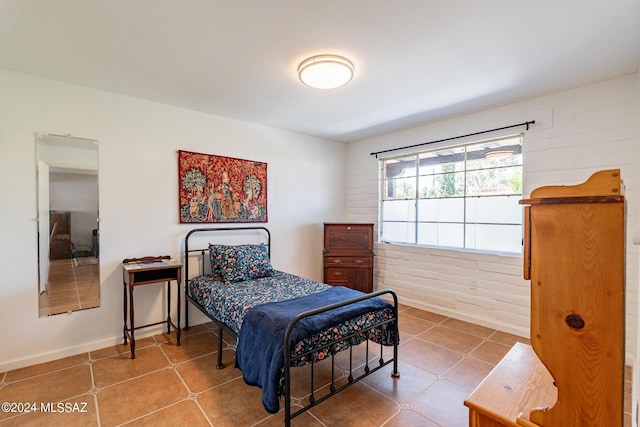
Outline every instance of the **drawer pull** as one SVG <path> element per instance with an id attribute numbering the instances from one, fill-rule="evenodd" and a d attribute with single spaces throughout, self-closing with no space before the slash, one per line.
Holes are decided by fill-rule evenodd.
<path id="1" fill-rule="evenodd" d="M 357 264 L 361 264 L 364 263 L 364 260 L 360 259 L 359 259 L 355 260 L 356 265 Z"/>
<path id="2" fill-rule="evenodd" d="M 339 271 L 335 272 L 333 272 L 333 275 L 336 276 L 341 276 L 343 273 Z"/>
<path id="3" fill-rule="evenodd" d="M 340 259 L 334 259 L 331 261 L 335 264 L 338 264 L 342 262 L 342 260 Z"/>

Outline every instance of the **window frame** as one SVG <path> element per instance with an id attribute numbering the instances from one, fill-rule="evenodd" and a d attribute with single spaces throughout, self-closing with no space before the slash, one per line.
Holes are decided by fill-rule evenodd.
<path id="1" fill-rule="evenodd" d="M 522 255 L 522 247 L 512 243 L 517 232 L 521 241 L 523 217 L 521 208 L 518 210 L 519 220 L 506 220 L 509 214 L 503 214 L 502 220 L 495 221 L 474 219 L 468 211 L 471 204 L 486 199 L 493 198 L 498 202 L 507 201 L 512 197 L 522 200 L 522 183 L 524 172 L 524 158 L 523 154 L 524 134 L 519 133 L 482 140 L 476 140 L 454 145 L 440 146 L 429 149 L 413 150 L 394 156 L 379 158 L 379 203 L 378 207 L 379 239 L 381 243 L 506 255 Z M 506 191 L 508 186 L 497 185 L 492 193 L 482 195 L 482 184 L 477 188 L 475 193 L 471 193 L 471 186 L 468 179 L 470 174 L 478 174 L 479 178 L 507 172 L 509 168 L 517 170 L 517 182 L 511 184 L 510 191 Z M 443 200 L 462 202 L 462 221 L 445 219 L 427 220 L 420 212 L 428 202 Z M 454 190 L 459 182 L 463 183 L 462 194 L 453 194 L 431 197 L 420 194 L 426 186 L 421 187 L 421 179 L 429 178 L 433 180 L 439 177 L 450 180 L 453 176 Z M 508 238 L 511 244 L 503 244 L 496 248 L 481 243 L 479 248 L 475 239 L 473 243 L 467 240 L 482 232 L 495 227 L 502 227 L 504 231 L 500 235 Z M 434 226 L 436 230 L 448 226 L 462 228 L 458 232 L 456 244 L 438 244 L 439 239 L 429 236 L 425 239 L 421 237 L 425 227 Z M 387 196 L 392 182 L 398 180 L 413 181 L 412 197 L 399 198 Z M 392 177 L 388 176 L 388 165 L 393 162 L 401 163 L 410 161 L 415 162 L 407 177 L 400 173 Z M 393 201 L 407 202 L 406 217 L 394 220 L 386 216 Z M 450 161 L 432 160 L 432 164 L 450 165 L 455 169 L 435 171 L 437 167 L 432 165 L 432 170 L 426 173 L 422 170 L 421 159 L 429 157 L 445 159 L 449 155 Z M 392 223 L 406 228 L 406 240 L 393 240 L 385 237 L 385 231 Z M 509 161 L 504 162 L 487 160 L 487 153 L 494 153 L 510 149 Z M 462 179 L 455 180 L 455 174 L 462 174 Z M 456 170 L 456 165 L 462 165 L 462 170 Z M 472 166 L 475 160 L 479 160 L 477 166 Z M 453 160 L 461 155 L 463 160 Z M 507 202 L 509 208 L 513 209 L 512 204 Z"/>

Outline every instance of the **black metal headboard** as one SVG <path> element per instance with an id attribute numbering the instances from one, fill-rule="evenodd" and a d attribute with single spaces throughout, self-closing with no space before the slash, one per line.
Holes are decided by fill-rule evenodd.
<path id="1" fill-rule="evenodd" d="M 270 258 L 271 252 L 271 235 L 269 230 L 263 226 L 243 226 L 241 227 L 223 227 L 199 228 L 190 230 L 185 236 L 184 257 L 183 261 L 185 274 L 185 286 L 184 290 L 185 300 L 185 319 L 186 327 L 188 327 L 188 301 L 190 300 L 189 289 L 189 281 L 191 277 L 189 273 L 189 255 L 192 253 L 200 252 L 201 256 L 201 270 L 200 274 L 204 274 L 205 264 L 206 266 L 205 254 L 209 252 L 209 246 L 190 249 L 190 239 L 195 237 L 195 235 L 200 235 L 197 237 L 203 237 L 207 234 L 214 236 L 218 233 L 238 231 L 244 236 L 248 236 L 245 232 L 255 231 L 259 233 L 264 233 L 266 240 L 267 252 Z"/>

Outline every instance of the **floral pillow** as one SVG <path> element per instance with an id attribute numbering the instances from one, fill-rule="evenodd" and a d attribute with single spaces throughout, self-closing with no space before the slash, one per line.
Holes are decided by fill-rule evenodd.
<path id="1" fill-rule="evenodd" d="M 272 276 L 275 272 L 271 266 L 266 244 L 257 244 L 235 245 L 231 246 L 210 244 L 210 256 L 212 271 L 214 279 L 226 282 L 236 282 Z"/>
<path id="2" fill-rule="evenodd" d="M 222 281 L 221 269 L 219 265 L 219 259 L 220 257 L 218 248 L 224 245 L 209 244 L 209 251 L 210 251 L 209 255 L 210 259 L 211 273 L 213 275 L 213 279 L 217 281 Z"/>

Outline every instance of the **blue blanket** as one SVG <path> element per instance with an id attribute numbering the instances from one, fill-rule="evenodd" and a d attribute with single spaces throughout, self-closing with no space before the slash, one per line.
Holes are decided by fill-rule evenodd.
<path id="1" fill-rule="evenodd" d="M 262 402 L 267 412 L 276 413 L 279 409 L 279 380 L 284 363 L 283 340 L 286 329 L 290 321 L 299 313 L 364 295 L 363 293 L 344 287 L 332 287 L 331 289 L 307 296 L 286 301 L 263 304 L 250 309 L 245 316 L 238 338 L 236 353 L 236 366 L 242 370 L 244 381 L 248 384 L 262 387 Z M 391 307 L 390 303 L 380 298 L 372 298 L 360 302 L 302 319 L 293 330 L 290 341 L 291 348 L 303 338 L 325 330 L 336 325 L 372 311 L 380 310 L 386 307 Z"/>

